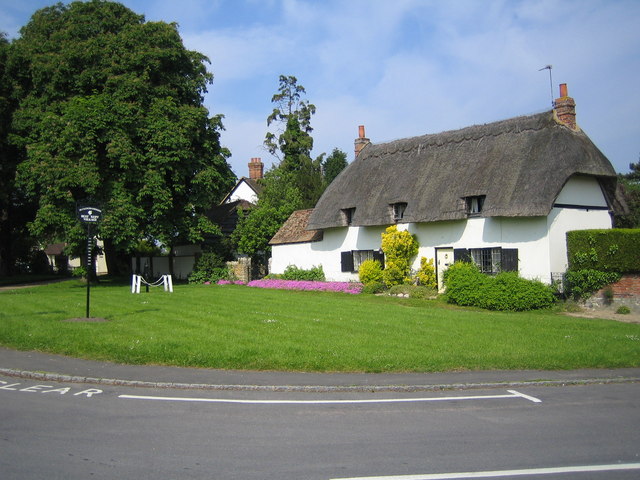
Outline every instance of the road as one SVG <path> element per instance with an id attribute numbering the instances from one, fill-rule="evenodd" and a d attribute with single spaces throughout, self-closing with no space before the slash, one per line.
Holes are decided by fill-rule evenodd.
<path id="1" fill-rule="evenodd" d="M 3 480 L 46 479 L 279 479 L 327 480 L 381 476 L 409 476 L 399 480 L 441 478 L 541 478 L 551 480 L 640 479 L 640 383 L 625 384 L 427 392 L 399 393 L 386 392 L 360 393 L 249 392 L 155 389 L 69 383 L 49 383 L 0 376 L 0 476 Z M 455 476 L 461 472 L 489 472 L 502 472 L 485 477 Z M 576 471 L 576 467 L 594 467 L 603 471 Z"/>

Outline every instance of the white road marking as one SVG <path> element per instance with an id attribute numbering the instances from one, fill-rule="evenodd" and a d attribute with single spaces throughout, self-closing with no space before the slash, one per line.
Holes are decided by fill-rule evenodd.
<path id="1" fill-rule="evenodd" d="M 540 403 L 543 402 L 539 399 L 535 397 L 530 396 L 525 394 L 523 394 L 514 390 L 509 390 L 507 391 L 517 396 L 518 396 L 531 401 L 535 403 Z"/>
<path id="2" fill-rule="evenodd" d="M 587 466 L 577 466 L 527 469 L 494 471 L 474 472 L 447 473 L 441 474 L 411 475 L 387 476 L 361 477 L 342 478 L 333 480 L 456 480 L 460 480 L 478 478 L 493 478 L 519 476 L 545 475 L 569 473 L 592 472 L 600 472 L 630 470 L 640 470 L 640 463 L 630 463 L 626 464 L 595 465 Z"/>
<path id="3" fill-rule="evenodd" d="M 393 403 L 407 403 L 426 402 L 449 401 L 478 400 L 493 399 L 522 398 L 537 403 L 542 401 L 538 399 L 518 392 L 514 390 L 508 390 L 509 394 L 495 395 L 460 396 L 415 398 L 375 399 L 361 400 L 254 400 L 232 399 L 181 397 L 149 396 L 135 395 L 119 395 L 119 398 L 140 400 L 163 401 L 186 402 L 217 403 L 240 404 L 267 404 L 274 405 L 295 404 L 316 405 L 339 404 Z"/>

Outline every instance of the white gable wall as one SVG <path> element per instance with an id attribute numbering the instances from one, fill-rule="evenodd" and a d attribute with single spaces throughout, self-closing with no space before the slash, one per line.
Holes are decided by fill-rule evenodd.
<path id="1" fill-rule="evenodd" d="M 607 202 L 596 178 L 584 176 L 574 176 L 569 179 L 555 201 L 555 205 L 563 205 L 554 207 L 547 219 L 549 234 L 551 272 L 565 272 L 568 267 L 568 263 L 566 243 L 566 232 L 574 230 L 593 229 L 606 229 L 612 227 L 612 220 L 608 210 L 603 208 L 607 208 Z"/>
<path id="2" fill-rule="evenodd" d="M 255 191 L 248 185 L 246 181 L 241 180 L 232 191 L 228 196 L 225 203 L 230 203 L 239 200 L 245 200 L 255 204 L 258 200 L 258 198 Z"/>

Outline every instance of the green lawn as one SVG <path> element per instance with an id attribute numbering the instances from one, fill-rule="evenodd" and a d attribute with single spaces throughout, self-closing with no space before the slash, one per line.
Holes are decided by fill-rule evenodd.
<path id="1" fill-rule="evenodd" d="M 0 344 L 17 349 L 38 350 L 87 358 L 135 364 L 162 364 L 211 368 L 306 371 L 423 372 L 459 370 L 512 369 L 566 369 L 596 367 L 627 367 L 640 365 L 640 325 L 612 321 L 574 318 L 551 312 L 500 313 L 448 307 L 441 302 L 366 295 L 268 290 L 241 286 L 176 285 L 172 295 L 156 288 L 147 293 L 131 294 L 128 284 L 106 283 L 91 288 L 91 316 L 106 318 L 108 322 L 67 322 L 63 320 L 85 316 L 86 287 L 76 279 L 51 285 L 0 292 Z"/>

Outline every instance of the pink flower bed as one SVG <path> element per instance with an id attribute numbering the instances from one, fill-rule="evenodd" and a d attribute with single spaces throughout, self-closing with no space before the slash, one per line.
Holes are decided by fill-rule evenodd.
<path id="1" fill-rule="evenodd" d="M 357 294 L 361 293 L 363 286 L 361 283 L 353 282 L 332 282 L 310 281 L 300 281 L 273 279 L 252 280 L 246 285 L 250 287 L 293 290 L 318 291 L 326 291 L 348 293 L 353 294 Z M 245 282 L 237 281 L 233 282 L 228 280 L 218 280 L 217 285 L 245 285 Z"/>

